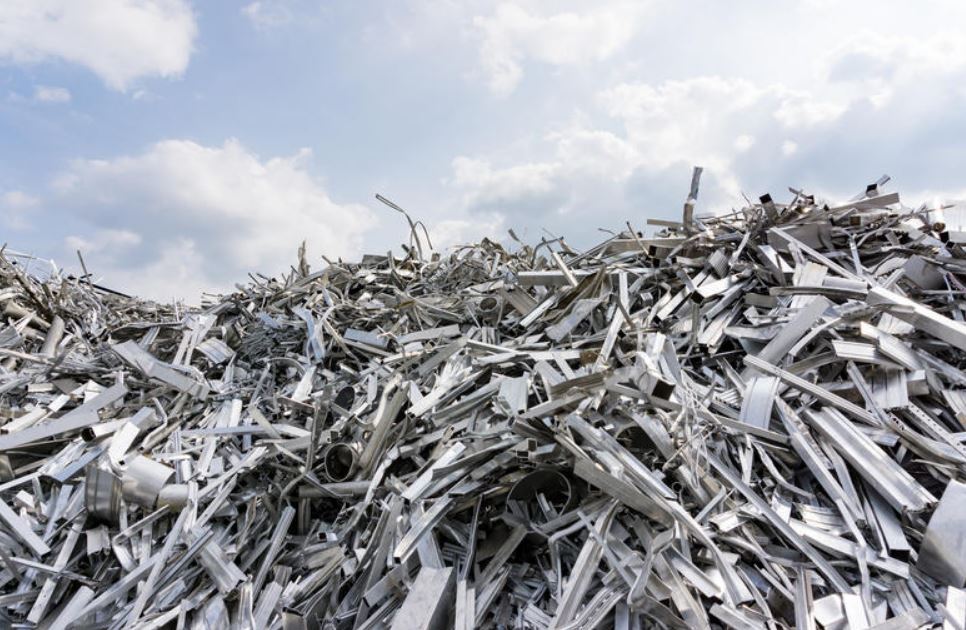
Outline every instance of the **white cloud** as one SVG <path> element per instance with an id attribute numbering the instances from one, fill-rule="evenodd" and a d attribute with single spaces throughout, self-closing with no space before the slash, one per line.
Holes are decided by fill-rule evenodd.
<path id="1" fill-rule="evenodd" d="M 475 17 L 472 22 L 481 35 L 480 59 L 490 90 L 497 95 L 505 96 L 513 92 L 523 76 L 522 62 L 529 59 L 554 66 L 575 65 L 608 59 L 628 44 L 638 28 L 642 14 L 642 3 L 605 3 L 585 12 L 563 12 L 544 16 L 513 3 L 501 3 L 492 15 Z"/>
<path id="2" fill-rule="evenodd" d="M 774 113 L 775 118 L 788 128 L 797 128 L 813 126 L 834 121 L 842 115 L 848 107 L 848 102 L 835 102 L 818 100 L 808 93 L 785 92 L 782 97 L 780 104 Z M 779 89 L 782 93 L 786 90 Z"/>
<path id="3" fill-rule="evenodd" d="M 601 93 L 601 102 L 609 114 L 623 121 L 629 138 L 641 151 L 646 161 L 662 166 L 681 159 L 710 165 L 724 163 L 735 149 L 740 151 L 744 142 L 735 143 L 734 129 L 768 128 L 770 117 L 786 128 L 808 127 L 834 121 L 845 112 L 848 104 L 821 100 L 808 93 L 790 89 L 780 84 L 762 86 L 750 81 L 716 76 L 707 76 L 689 79 L 668 81 L 655 85 L 644 83 L 624 83 Z M 756 138 L 760 134 L 741 134 Z"/>
<path id="4" fill-rule="evenodd" d="M 81 65 L 91 70 L 112 88 L 124 91 L 135 79 L 146 76 L 176 77 L 184 72 L 188 64 L 197 30 L 194 16 L 187 0 L 4 0 L 0 5 L 0 59 L 18 63 L 33 63 L 51 60 L 61 60 Z"/>
<path id="5" fill-rule="evenodd" d="M 142 236 L 129 230 L 103 229 L 97 231 L 92 237 L 84 237 L 75 235 L 69 236 L 65 239 L 65 245 L 71 250 L 79 250 L 90 253 L 106 253 L 111 256 L 119 249 L 127 249 L 142 242 Z"/>
<path id="6" fill-rule="evenodd" d="M 782 143 L 781 148 L 782 154 L 786 156 L 791 156 L 795 154 L 798 150 L 798 144 L 795 142 L 790 140 L 786 140 Z"/>
<path id="7" fill-rule="evenodd" d="M 768 152 L 775 158 L 792 154 L 798 146 L 782 142 L 788 130 L 805 129 L 810 131 L 839 120 L 850 103 L 832 103 L 780 84 L 760 85 L 749 80 L 714 76 L 705 76 L 657 83 L 622 83 L 600 92 L 597 99 L 608 118 L 573 124 L 544 135 L 551 155 L 543 160 L 524 160 L 496 166 L 485 156 L 462 156 L 453 161 L 453 178 L 448 183 L 461 194 L 462 208 L 469 212 L 499 212 L 511 227 L 523 224 L 542 225 L 548 214 L 566 215 L 582 222 L 581 226 L 566 224 L 584 234 L 590 226 L 620 227 L 623 221 L 638 214 L 641 200 L 655 204 L 646 210 L 649 216 L 676 216 L 684 200 L 691 167 L 699 164 L 707 169 L 699 199 L 703 212 L 713 209 L 727 210 L 741 200 L 743 178 L 739 175 L 740 163 Z M 611 131 L 615 123 L 623 127 L 622 131 Z"/>
<path id="8" fill-rule="evenodd" d="M 877 108 L 885 107 L 903 85 L 922 85 L 923 81 L 948 79 L 966 70 L 966 44 L 960 35 L 940 32 L 924 37 L 899 36 L 883 37 L 881 33 L 862 31 L 831 51 L 825 60 L 824 67 L 826 78 L 838 88 L 850 86 Z"/>
<path id="9" fill-rule="evenodd" d="M 290 8 L 284 3 L 277 0 L 258 0 L 250 3 L 242 7 L 241 11 L 244 16 L 249 19 L 254 26 L 259 29 L 268 29 L 284 25 L 290 23 L 293 18 L 293 14 Z"/>
<path id="10" fill-rule="evenodd" d="M 643 162 L 659 168 L 680 160 L 706 164 L 716 160 L 722 146 L 733 147 L 735 118 L 760 107 L 763 91 L 752 82 L 715 77 L 700 77 L 694 79 L 666 82 L 656 85 L 641 83 L 624 83 L 601 93 L 600 100 L 608 114 L 624 123 L 627 138 L 640 152 Z"/>
<path id="11" fill-rule="evenodd" d="M 453 174 L 452 185 L 464 192 L 464 205 L 471 209 L 494 209 L 528 200 L 540 201 L 556 190 L 559 165 L 552 163 L 526 163 L 503 169 L 494 169 L 489 161 L 460 156 L 452 161 Z"/>
<path id="12" fill-rule="evenodd" d="M 746 134 L 741 134 L 735 138 L 733 145 L 735 150 L 740 153 L 745 152 L 752 148 L 755 142 L 755 138 L 753 136 Z"/>
<path id="13" fill-rule="evenodd" d="M 936 33 L 927 37 L 894 36 L 884 37 L 878 32 L 862 31 L 832 51 L 826 61 L 826 70 L 830 80 L 860 80 L 889 79 L 901 75 L 907 77 L 954 73 L 966 68 L 966 43 L 958 33 Z"/>
<path id="14" fill-rule="evenodd" d="M 361 235 L 375 223 L 369 209 L 358 205 L 335 203 L 305 168 L 310 154 L 306 149 L 293 156 L 262 160 L 233 139 L 218 147 L 207 147 L 188 140 L 169 140 L 157 143 L 141 154 L 105 160 L 76 160 L 55 182 L 58 204 L 72 209 L 90 230 L 74 233 L 67 245 L 91 252 L 88 265 L 97 268 L 109 285 L 115 278 L 121 287 L 162 298 L 174 294 L 194 296 L 202 289 L 230 289 L 233 282 L 243 280 L 248 272 L 284 273 L 293 262 L 298 244 L 307 238 L 310 255 L 349 256 L 359 254 Z M 178 255 L 190 253 L 191 269 L 182 279 L 179 272 L 169 275 L 161 263 Z"/>
<path id="15" fill-rule="evenodd" d="M 25 229 L 31 225 L 27 218 L 38 209 L 40 203 L 38 199 L 20 190 L 9 190 L 0 194 L 0 214 L 3 218 L 3 224 L 10 229 Z"/>
<path id="16" fill-rule="evenodd" d="M 39 102 L 52 103 L 63 103 L 70 102 L 71 98 L 71 94 L 67 88 L 47 86 L 36 86 L 34 92 L 34 100 Z"/>
<path id="17" fill-rule="evenodd" d="M 554 143 L 557 162 L 570 173 L 585 173 L 593 176 L 618 182 L 626 179 L 641 160 L 640 151 L 624 139 L 609 131 L 588 129 L 578 126 L 547 134 L 546 140 Z"/>

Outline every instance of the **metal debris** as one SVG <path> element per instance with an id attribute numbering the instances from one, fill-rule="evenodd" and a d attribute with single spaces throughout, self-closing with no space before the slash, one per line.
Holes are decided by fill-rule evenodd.
<path id="1" fill-rule="evenodd" d="M 655 221 L 651 236 L 629 229 L 582 253 L 558 239 L 511 250 L 489 241 L 435 254 L 415 223 L 404 256 L 371 255 L 312 273 L 303 257 L 285 278 L 257 277 L 234 293 L 193 309 L 138 300 L 58 272 L 38 273 L 38 261 L 6 252 L 0 264 L 0 626 L 54 628 L 597 628 L 964 628 L 966 612 L 966 446 L 966 268 L 961 209 L 901 208 L 896 193 L 879 194 L 884 178 L 851 201 L 828 207 L 797 190 L 787 205 L 770 198 L 722 216 L 695 215 L 700 172 L 696 170 L 680 222 Z"/>

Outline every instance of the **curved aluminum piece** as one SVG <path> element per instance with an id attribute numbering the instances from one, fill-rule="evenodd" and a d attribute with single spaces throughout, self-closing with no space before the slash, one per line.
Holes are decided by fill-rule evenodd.
<path id="1" fill-rule="evenodd" d="M 122 495 L 120 481 L 114 473 L 94 465 L 90 465 L 87 469 L 85 487 L 85 506 L 88 513 L 99 520 L 112 524 L 118 523 Z"/>
<path id="2" fill-rule="evenodd" d="M 157 500 L 161 490 L 175 471 L 170 467 L 148 458 L 142 455 L 138 455 L 126 463 L 126 467 L 122 480 L 122 493 L 125 500 L 148 506 L 153 506 Z"/>
<path id="3" fill-rule="evenodd" d="M 189 486 L 186 484 L 166 484 L 159 492 L 157 499 L 157 504 L 158 508 L 166 506 L 172 511 L 177 512 L 184 508 L 188 502 L 189 496 Z"/>
<path id="4" fill-rule="evenodd" d="M 947 487 L 926 528 L 917 563 L 918 568 L 941 582 L 960 588 L 966 584 L 966 538 L 962 535 L 966 528 L 966 514 L 963 509 L 966 504 L 966 484 L 952 479 Z"/>

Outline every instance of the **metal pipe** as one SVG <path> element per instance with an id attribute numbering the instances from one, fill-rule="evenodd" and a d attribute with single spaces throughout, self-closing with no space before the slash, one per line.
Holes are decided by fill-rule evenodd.
<path id="1" fill-rule="evenodd" d="M 55 357 L 57 347 L 63 337 L 65 329 L 65 321 L 59 316 L 55 316 L 52 321 L 45 338 L 40 354 L 46 357 Z"/>
<path id="2" fill-rule="evenodd" d="M 121 487 L 120 482 L 113 472 L 100 468 L 95 463 L 87 467 L 85 487 L 85 505 L 87 512 L 98 520 L 111 524 L 116 524 L 119 518 L 121 498 Z"/>
<path id="3" fill-rule="evenodd" d="M 333 482 L 343 482 L 349 480 L 357 467 L 359 454 L 356 446 L 343 442 L 339 442 L 328 445 L 322 453 L 323 473 L 327 479 Z"/>
<path id="4" fill-rule="evenodd" d="M 161 490 L 165 485 L 170 477 L 174 475 L 174 469 L 139 454 L 126 463 L 125 470 L 122 479 L 122 494 L 126 500 L 150 507 L 153 507 Z"/>

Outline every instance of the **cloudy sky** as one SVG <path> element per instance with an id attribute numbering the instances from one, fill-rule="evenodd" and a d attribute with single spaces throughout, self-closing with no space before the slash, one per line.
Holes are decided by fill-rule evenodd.
<path id="1" fill-rule="evenodd" d="M 959 0 L 890 1 L 774 0 L 719 2 L 714 0 L 564 1 L 322 0 L 3 0 L 0 4 L 0 241 L 75 271 L 79 249 L 93 274 L 107 285 L 158 298 L 196 299 L 201 289 L 229 289 L 249 272 L 278 273 L 288 268 L 303 237 L 314 260 L 388 251 L 406 240 L 404 219 L 373 199 L 379 192 L 427 223 L 438 247 L 487 236 L 504 240 L 508 227 L 531 242 L 551 233 L 586 246 L 630 222 L 640 228 L 647 217 L 679 217 L 694 163 L 706 167 L 698 211 L 722 211 L 766 192 L 784 200 L 791 185 L 834 199 L 847 199 L 886 172 L 908 205 L 966 196 L 966 3 Z"/>

